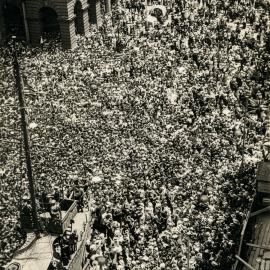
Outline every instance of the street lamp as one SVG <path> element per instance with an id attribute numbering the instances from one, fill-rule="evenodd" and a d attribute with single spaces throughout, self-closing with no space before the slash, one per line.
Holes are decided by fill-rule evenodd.
<path id="1" fill-rule="evenodd" d="M 31 155 L 29 144 L 28 132 L 26 116 L 26 112 L 24 100 L 23 89 L 21 79 L 20 68 L 18 59 L 17 54 L 16 40 L 16 36 L 12 36 L 12 45 L 13 69 L 14 73 L 16 90 L 18 95 L 19 102 L 19 106 L 21 117 L 21 126 L 23 138 L 25 154 L 26 165 L 27 171 L 27 176 L 29 184 L 29 190 L 31 201 L 32 212 L 33 222 L 33 226 L 36 233 L 38 232 L 39 228 L 37 209 L 35 191 L 35 185 L 32 172 L 32 168 Z"/>

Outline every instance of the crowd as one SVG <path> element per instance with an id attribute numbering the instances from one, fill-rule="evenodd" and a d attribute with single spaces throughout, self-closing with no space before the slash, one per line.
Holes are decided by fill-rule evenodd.
<path id="1" fill-rule="evenodd" d="M 256 162 L 263 159 L 261 147 L 266 131 L 266 112 L 270 98 L 269 10 L 263 2 L 242 0 L 236 1 L 162 1 L 172 22 L 165 25 L 159 11 L 157 23 L 148 23 L 144 12 L 145 6 L 135 1 L 119 1 L 99 29 L 92 27 L 90 35 L 78 38 L 78 47 L 72 51 L 62 51 L 58 44 L 44 44 L 42 49 L 20 49 L 20 64 L 22 69 L 33 163 L 33 171 L 38 191 L 42 187 L 50 193 L 56 185 L 68 190 L 75 178 L 89 185 L 94 198 L 95 219 L 92 237 L 87 246 L 92 269 L 187 269 L 187 264 L 192 269 L 230 269 L 236 252 L 242 223 L 253 196 Z M 9 259 L 22 240 L 16 214 L 23 191 L 27 189 L 16 94 L 8 52 L 4 48 L 0 66 L 1 112 L 1 208 L 1 239 L 0 252 L 3 264 Z"/>

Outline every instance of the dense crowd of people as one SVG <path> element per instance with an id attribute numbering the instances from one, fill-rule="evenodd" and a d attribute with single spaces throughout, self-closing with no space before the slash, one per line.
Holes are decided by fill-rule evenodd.
<path id="1" fill-rule="evenodd" d="M 120 1 L 115 5 L 112 14 L 105 15 L 103 25 L 98 29 L 92 27 L 90 34 L 85 37 L 78 36 L 78 47 L 72 51 L 63 51 L 58 44 L 45 43 L 42 49 L 20 49 L 20 65 L 22 70 L 32 154 L 33 172 L 38 192 L 42 187 L 50 193 L 56 185 L 68 190 L 75 178 L 89 185 L 94 199 L 95 220 L 88 250 L 92 269 L 102 269 L 98 258 L 102 257 L 107 269 L 188 269 L 229 269 L 234 261 L 242 224 L 254 194 L 254 185 L 256 162 L 264 158 L 260 147 L 265 139 L 270 80 L 270 65 L 269 10 L 263 2 L 242 0 L 236 1 L 191 1 L 177 0 L 161 2 L 166 8 L 166 18 L 162 20 L 162 12 L 145 13 L 145 6 L 136 1 Z M 0 80 L 1 100 L 1 186 L 1 228 L 0 252 L 3 265 L 9 259 L 22 240 L 17 215 L 22 196 L 27 189 L 27 180 L 22 149 L 18 106 L 10 57 L 7 49 L 2 49 Z M 149 16 L 157 16 L 157 22 L 148 21 Z M 164 23 L 169 17 L 171 23 Z"/>

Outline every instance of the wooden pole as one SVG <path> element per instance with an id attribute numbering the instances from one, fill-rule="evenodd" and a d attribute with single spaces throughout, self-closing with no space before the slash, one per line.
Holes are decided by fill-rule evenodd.
<path id="1" fill-rule="evenodd" d="M 270 206 L 268 206 L 262 209 L 257 211 L 250 214 L 250 217 L 253 217 L 268 211 L 270 211 Z"/>
<path id="2" fill-rule="evenodd" d="M 270 251 L 270 246 L 263 246 L 255 244 L 249 243 L 245 244 L 248 246 L 257 248 L 266 250 Z"/>
<path id="3" fill-rule="evenodd" d="M 254 268 L 241 258 L 237 255 L 235 256 L 237 260 L 238 260 L 242 263 L 250 270 L 257 270 Z"/>
<path id="4" fill-rule="evenodd" d="M 242 249 L 244 235 L 248 221 L 248 220 L 247 218 L 244 222 L 243 228 L 241 232 L 241 236 L 239 248 L 238 253 L 238 255 L 239 257 Z"/>
<path id="5" fill-rule="evenodd" d="M 23 135 L 24 146 L 26 162 L 27 174 L 28 179 L 29 183 L 29 188 L 32 210 L 33 226 L 36 231 L 39 229 L 37 210 L 36 204 L 35 187 L 32 173 L 32 169 L 31 156 L 29 145 L 28 132 L 26 118 L 26 113 L 24 101 L 23 90 L 20 73 L 20 68 L 17 56 L 16 39 L 16 37 L 12 37 L 13 39 L 13 67 L 16 86 L 19 101 L 21 118 L 21 127 Z"/>

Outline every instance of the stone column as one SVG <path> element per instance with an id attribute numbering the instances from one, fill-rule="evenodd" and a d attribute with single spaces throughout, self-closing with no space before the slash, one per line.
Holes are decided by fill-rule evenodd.
<path id="1" fill-rule="evenodd" d="M 64 49 L 73 49 L 77 46 L 76 39 L 75 30 L 74 17 L 69 20 L 65 19 L 61 19 L 59 22 L 60 26 L 60 30 L 61 34 L 62 45 Z"/>
<path id="2" fill-rule="evenodd" d="M 41 33 L 41 27 L 39 18 L 29 18 L 27 19 L 28 23 L 29 33 L 30 41 L 32 46 L 38 46 L 40 45 Z"/>
<path id="3" fill-rule="evenodd" d="M 111 0 L 105 0 L 105 9 L 106 13 L 107 13 L 111 12 Z"/>
<path id="4" fill-rule="evenodd" d="M 88 10 L 89 6 L 88 5 L 84 8 L 83 9 L 82 13 L 83 12 L 82 16 L 83 14 L 83 30 L 84 34 L 85 34 L 89 33 L 89 29 L 90 31 L 89 26 L 90 28 L 89 23 L 89 17 Z"/>
<path id="5" fill-rule="evenodd" d="M 101 4 L 99 0 L 97 0 L 96 3 L 95 7 L 96 9 L 96 23 L 98 26 L 102 25 L 102 17 L 101 8 Z"/>

